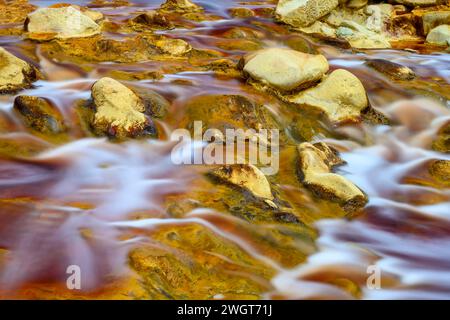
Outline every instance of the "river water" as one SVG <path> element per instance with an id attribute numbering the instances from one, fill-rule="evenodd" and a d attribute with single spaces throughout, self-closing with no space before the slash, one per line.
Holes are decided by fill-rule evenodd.
<path id="1" fill-rule="evenodd" d="M 307 256 L 298 263 L 277 258 L 248 237 L 240 225 L 250 224 L 219 210 L 198 207 L 180 218 L 167 213 L 165 199 L 191 192 L 197 187 L 194 181 L 202 180 L 202 172 L 198 168 L 173 165 L 169 156 L 174 144 L 166 139 L 183 115 L 186 101 L 203 94 L 241 94 L 264 103 L 281 123 L 287 123 L 291 114 L 274 98 L 254 90 L 237 78 L 216 76 L 211 71 L 185 71 L 165 73 L 162 79 L 133 81 L 135 86 L 156 91 L 170 102 L 168 119 L 157 124 L 163 133 L 158 141 L 154 139 L 113 143 L 104 138 L 87 137 L 75 126 L 66 141 L 50 141 L 32 133 L 24 127 L 12 109 L 14 95 L 1 95 L 0 110 L 11 130 L 0 133 L 2 141 L 15 141 L 19 147 L 39 150 L 30 156 L 3 156 L 0 160 L 0 279 L 2 296 L 11 298 L 52 298 L 65 296 L 66 265 L 77 264 L 83 271 L 83 290 L 77 297 L 110 297 L 101 290 L 111 290 L 108 277 L 127 278 L 130 272 L 127 262 L 129 249 L 149 237 L 154 245 L 159 241 L 151 233 L 162 227 L 198 224 L 239 247 L 244 252 L 273 271 L 259 297 L 297 299 L 337 298 L 388 299 L 416 298 L 421 299 L 450 298 L 450 190 L 435 183 L 427 173 L 427 165 L 434 160 L 450 160 L 450 155 L 433 151 L 430 146 L 441 126 L 450 120 L 450 54 L 399 50 L 373 50 L 354 52 L 297 34 L 304 44 L 326 56 L 332 69 L 343 68 L 353 72 L 364 84 L 371 104 L 395 120 L 393 125 L 349 125 L 335 129 L 338 135 L 317 135 L 312 139 L 325 141 L 339 150 L 347 164 L 338 170 L 368 194 L 369 202 L 362 212 L 350 219 L 325 211 L 306 221 L 316 233 L 315 243 L 293 242 L 293 246 Z M 151 61 L 136 63 L 91 63 L 86 70 L 70 62 L 57 63 L 40 52 L 39 44 L 31 44 L 18 36 L 2 36 L 0 45 L 34 62 L 48 78 L 35 82 L 35 87 L 19 93 L 49 98 L 69 120 L 74 118 L 71 109 L 77 100 L 90 98 L 90 88 L 95 80 L 113 70 L 160 70 L 163 62 Z M 225 58 L 237 61 L 246 51 L 223 46 L 224 34 L 238 27 L 257 32 L 262 47 L 286 46 L 292 35 L 269 18 L 259 17 L 244 19 L 231 18 L 227 10 L 238 5 L 250 8 L 274 7 L 273 2 L 195 1 L 209 13 L 218 16 L 217 20 L 192 23 L 190 27 L 158 32 L 188 41 L 195 48 L 217 50 Z M 368 58 L 386 59 L 412 68 L 423 82 L 412 85 L 401 85 L 367 68 L 363 63 Z M 134 1 L 127 7 L 94 7 L 113 21 L 122 21 L 134 15 L 136 11 L 158 8 L 160 1 Z M 366 284 L 369 265 L 379 268 L 382 278 L 381 289 L 369 288 Z M 289 190 L 292 198 L 305 193 L 289 180 L 280 178 L 276 183 L 282 190 Z M 276 226 L 255 223 L 252 230 L 262 231 Z M 39 6 L 51 5 L 53 1 L 29 1 Z M 89 5 L 89 1 L 66 1 L 74 4 Z M 293 137 L 292 146 L 302 141 Z M 329 211 L 327 206 L 312 209 Z M 359 289 L 342 289 L 348 285 Z M 126 35 L 113 34 L 117 39 Z"/>

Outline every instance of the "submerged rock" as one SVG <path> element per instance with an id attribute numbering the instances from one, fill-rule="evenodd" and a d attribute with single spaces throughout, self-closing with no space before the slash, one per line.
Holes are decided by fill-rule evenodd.
<path id="1" fill-rule="evenodd" d="M 238 7 L 236 8 L 230 8 L 228 11 L 232 17 L 237 18 L 244 18 L 251 17 L 255 16 L 255 14 L 251 9 L 243 7 Z"/>
<path id="2" fill-rule="evenodd" d="M 61 113 L 51 102 L 44 98 L 31 96 L 17 96 L 14 101 L 14 108 L 20 115 L 25 125 L 39 132 L 55 134 L 63 132 L 67 129 L 64 123 L 64 119 Z"/>
<path id="3" fill-rule="evenodd" d="M 331 122 L 352 121 L 359 120 L 362 111 L 369 106 L 367 96 L 364 87 L 358 78 L 348 71 L 341 69 L 337 69 L 329 75 L 320 83 L 315 87 L 300 92 L 294 95 L 284 97 L 284 99 L 292 103 L 313 107 L 323 111 Z"/>
<path id="4" fill-rule="evenodd" d="M 437 45 L 450 46 L 450 25 L 441 25 L 431 30 L 428 34 L 426 38 L 426 41 L 430 43 L 437 44 Z"/>
<path id="5" fill-rule="evenodd" d="M 407 67 L 387 60 L 381 59 L 373 59 L 366 61 L 366 65 L 375 70 L 395 80 L 411 80 L 416 77 L 415 73 L 411 69 Z"/>
<path id="6" fill-rule="evenodd" d="M 72 6 L 65 6 L 67 7 L 47 8 L 41 8 L 28 15 L 28 18 L 25 24 L 25 28 L 28 33 L 29 38 L 37 40 L 48 40 L 56 38 L 62 39 L 88 37 L 101 33 L 101 28 L 89 15 L 84 13 Z"/>
<path id="7" fill-rule="evenodd" d="M 367 202 L 367 198 L 363 192 L 349 180 L 342 176 L 331 172 L 333 167 L 343 163 L 339 156 L 324 143 L 311 144 L 306 142 L 299 145 L 298 149 L 300 162 L 301 179 L 303 184 L 318 196 L 325 199 L 337 202 L 341 205 L 348 211 L 354 211 L 364 206 Z"/>
<path id="8" fill-rule="evenodd" d="M 274 120 L 270 112 L 263 106 L 258 104 L 244 96 L 238 95 L 204 95 L 193 98 L 185 105 L 186 114 L 185 118 L 181 121 L 180 126 L 189 129 L 193 129 L 195 121 L 202 121 L 203 129 L 216 129 L 225 134 L 226 129 L 241 129 L 245 130 L 250 129 L 258 130 L 261 128 L 267 129 L 278 128 L 277 124 Z"/>
<path id="9" fill-rule="evenodd" d="M 450 160 L 436 160 L 431 163 L 428 169 L 429 172 L 432 177 L 442 184 L 447 187 L 450 187 Z"/>
<path id="10" fill-rule="evenodd" d="M 276 8 L 276 15 L 279 20 L 295 27 L 304 27 L 310 25 L 320 18 L 330 13 L 335 8 L 338 6 L 338 0 L 280 0 Z"/>
<path id="11" fill-rule="evenodd" d="M 322 55 L 313 55 L 304 53 L 289 49 L 274 48 L 264 49 L 248 55 L 243 58 L 244 67 L 243 68 L 244 74 L 263 85 L 267 85 L 279 90 L 288 91 L 301 88 L 305 88 L 319 81 L 328 70 L 329 66 L 326 58 Z"/>
<path id="12" fill-rule="evenodd" d="M 271 287 L 268 280 L 273 276 L 274 270 L 249 254 L 233 242 L 213 231 L 209 228 L 198 223 L 183 223 L 183 224 L 159 227 L 154 229 L 151 236 L 159 245 L 142 245 L 130 251 L 129 256 L 129 264 L 141 277 L 141 283 L 150 299 L 211 299 L 218 293 L 225 299 L 253 299 L 260 298 L 263 293 L 268 291 Z"/>
<path id="13" fill-rule="evenodd" d="M 18 58 L 1 47 L 0 48 L 0 94 L 9 93 L 25 88 L 30 87 L 31 83 L 37 79 L 37 73 L 35 68 L 26 62 Z"/>
<path id="14" fill-rule="evenodd" d="M 144 114 L 145 108 L 144 104 L 140 98 L 131 90 L 119 82 L 111 78 L 102 78 L 96 82 L 92 87 L 92 96 L 96 110 L 92 124 L 96 132 L 121 138 L 140 135 L 149 124 L 147 119 Z"/>
<path id="15" fill-rule="evenodd" d="M 444 125 L 438 130 L 436 139 L 433 141 L 432 145 L 432 149 L 437 151 L 446 153 L 450 153 L 450 123 L 448 123 Z"/>
<path id="16" fill-rule="evenodd" d="M 253 165 L 249 164 L 236 164 L 232 165 L 228 165 L 220 167 L 211 171 L 212 175 L 226 182 L 239 187 L 245 189 L 255 196 L 261 198 L 271 200 L 274 198 L 272 194 L 269 182 L 265 176 L 258 168 Z"/>

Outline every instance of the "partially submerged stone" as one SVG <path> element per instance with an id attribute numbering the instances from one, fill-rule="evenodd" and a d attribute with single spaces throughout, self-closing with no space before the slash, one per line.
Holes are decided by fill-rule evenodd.
<path id="1" fill-rule="evenodd" d="M 339 157 L 336 152 L 331 149 L 324 143 L 319 143 L 313 144 L 305 142 L 299 145 L 298 150 L 299 154 L 301 179 L 304 185 L 318 196 L 325 199 L 337 202 L 341 205 L 348 211 L 353 211 L 363 207 L 367 202 L 367 197 L 359 188 L 346 178 L 338 174 L 332 173 L 332 168 L 337 165 L 344 163 Z"/>
<path id="2" fill-rule="evenodd" d="M 26 62 L 18 58 L 4 49 L 5 48 L 0 47 L 0 94 L 7 93 L 11 93 L 31 86 L 31 83 L 37 79 L 37 73 L 35 68 Z"/>
<path id="3" fill-rule="evenodd" d="M 436 139 L 433 141 L 432 145 L 432 149 L 437 151 L 446 153 L 450 153 L 450 123 L 447 123 L 444 125 L 438 130 Z"/>
<path id="4" fill-rule="evenodd" d="M 313 55 L 289 49 L 274 48 L 264 49 L 248 55 L 244 57 L 243 61 L 244 65 L 243 69 L 244 73 L 254 80 L 268 86 L 284 91 L 289 91 L 307 87 L 319 81 L 328 70 L 329 66 L 326 58 L 322 55 Z"/>
<path id="5" fill-rule="evenodd" d="M 161 38 L 163 39 L 157 40 L 155 42 L 155 46 L 159 48 L 163 53 L 175 56 L 180 56 L 185 54 L 191 51 L 192 49 L 191 45 L 187 42 L 185 40 L 179 39 L 165 38 Z"/>
<path id="6" fill-rule="evenodd" d="M 369 59 L 365 64 L 371 68 L 395 80 L 413 80 L 416 76 L 414 71 L 407 67 L 387 60 L 381 59 Z"/>
<path id="7" fill-rule="evenodd" d="M 114 79 L 105 77 L 97 81 L 92 87 L 92 94 L 93 100 L 96 110 L 92 126 L 93 126 L 96 132 L 121 138 L 135 136 L 143 132 L 148 125 L 148 121 L 144 114 L 145 108 L 144 104 L 140 98 L 133 91 Z"/>
<path id="8" fill-rule="evenodd" d="M 161 5 L 160 9 L 164 11 L 175 12 L 184 13 L 199 12 L 204 11 L 202 7 L 194 3 L 189 0 L 167 0 L 166 2 Z"/>
<path id="9" fill-rule="evenodd" d="M 365 89 L 360 80 L 354 74 L 342 69 L 337 69 L 329 75 L 320 83 L 316 86 L 293 95 L 282 98 L 292 103 L 316 108 L 324 112 L 330 121 L 334 122 L 349 121 L 355 121 L 359 120 L 362 111 L 368 107 L 369 105 Z"/>
<path id="10" fill-rule="evenodd" d="M 304 27 L 310 25 L 320 18 L 326 15 L 338 6 L 338 0 L 280 0 L 276 8 L 276 15 L 279 20 L 295 27 Z"/>
<path id="11" fill-rule="evenodd" d="M 415 7 L 420 6 L 431 6 L 440 4 L 444 2 L 444 0 L 394 0 L 395 3 L 402 4 L 407 6 L 411 6 Z"/>
<path id="12" fill-rule="evenodd" d="M 450 25 L 440 25 L 430 31 L 426 38 L 426 41 L 430 43 L 445 46 L 450 46 Z"/>
<path id="13" fill-rule="evenodd" d="M 241 129 L 245 130 L 252 129 L 257 131 L 261 128 L 268 129 L 272 129 L 279 128 L 268 109 L 242 95 L 218 95 L 204 95 L 196 97 L 191 100 L 185 105 L 186 115 L 179 124 L 182 127 L 192 130 L 194 126 L 194 121 L 202 121 L 203 129 L 216 129 L 225 134 L 227 129 Z"/>
<path id="14" fill-rule="evenodd" d="M 25 28 L 28 33 L 29 38 L 37 40 L 48 40 L 56 38 L 61 39 L 89 37 L 101 33 L 101 28 L 89 15 L 84 13 L 72 6 L 65 6 L 67 7 L 49 8 L 41 8 L 28 15 L 28 18 L 25 24 Z"/>
<path id="15" fill-rule="evenodd" d="M 422 15 L 422 19 L 423 33 L 426 35 L 434 28 L 445 24 L 450 25 L 450 10 L 446 11 L 436 11 L 426 12 Z"/>
<path id="16" fill-rule="evenodd" d="M 67 129 L 64 123 L 64 118 L 60 111 L 48 100 L 44 98 L 32 96 L 27 96 L 23 95 L 15 98 L 14 103 L 14 109 L 17 111 L 25 125 L 39 132 L 44 133 L 56 134 L 64 132 Z"/>
<path id="17" fill-rule="evenodd" d="M 133 29 L 137 31 L 144 31 L 148 29 L 152 30 L 153 29 L 172 29 L 175 27 L 168 17 L 156 11 L 152 10 L 140 14 L 130 20 L 130 23 Z"/>
<path id="18" fill-rule="evenodd" d="M 228 11 L 232 17 L 239 18 L 246 18 L 255 16 L 255 14 L 251 9 L 242 7 L 239 7 L 235 8 L 230 8 Z"/>
<path id="19" fill-rule="evenodd" d="M 256 166 L 249 164 L 236 164 L 223 166 L 211 171 L 212 175 L 226 182 L 244 189 L 248 191 L 256 197 L 271 200 L 274 198 L 272 194 L 269 182 L 265 176 Z"/>
<path id="20" fill-rule="evenodd" d="M 431 176 L 436 180 L 443 185 L 447 187 L 450 187 L 450 160 L 437 160 L 432 162 L 429 166 L 428 170 Z"/>

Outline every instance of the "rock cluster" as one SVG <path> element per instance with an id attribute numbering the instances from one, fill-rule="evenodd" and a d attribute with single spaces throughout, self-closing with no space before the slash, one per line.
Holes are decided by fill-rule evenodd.
<path id="1" fill-rule="evenodd" d="M 393 4 L 387 3 L 370 4 L 367 0 L 328 0 L 324 1 L 306 0 L 279 0 L 276 10 L 276 19 L 293 27 L 303 32 L 321 37 L 339 39 L 348 42 L 351 47 L 364 49 L 373 48 L 388 48 L 402 41 L 411 41 L 420 42 L 426 38 L 427 42 L 443 46 L 448 46 L 448 41 L 450 18 L 450 8 L 445 1 L 429 0 L 394 0 Z"/>
<path id="2" fill-rule="evenodd" d="M 298 105 L 319 110 L 324 113 L 331 122 L 358 121 L 362 111 L 369 106 L 365 90 L 358 78 L 348 71 L 341 69 L 334 70 L 331 74 L 327 75 L 328 63 L 324 56 L 307 54 L 288 49 L 271 48 L 261 50 L 244 57 L 242 60 L 244 77 L 249 78 L 249 82 L 259 89 L 272 91 L 283 100 Z"/>

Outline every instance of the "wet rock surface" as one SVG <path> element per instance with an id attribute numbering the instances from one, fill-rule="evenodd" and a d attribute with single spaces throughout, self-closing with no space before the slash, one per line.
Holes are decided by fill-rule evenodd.
<path id="1" fill-rule="evenodd" d="M 243 58 L 244 67 L 243 68 L 244 73 L 249 75 L 251 79 L 261 83 L 263 85 L 267 85 L 283 91 L 289 91 L 301 88 L 306 88 L 319 81 L 328 70 L 328 63 L 325 57 L 321 55 L 312 55 L 299 52 L 293 50 L 276 48 L 272 48 L 255 52 Z"/>
<path id="2" fill-rule="evenodd" d="M 329 75 L 320 83 L 316 86 L 286 98 L 289 102 L 318 109 L 324 112 L 330 121 L 334 122 L 349 121 L 357 121 L 361 115 L 361 111 L 368 107 L 368 101 L 364 87 L 358 78 L 346 70 L 339 69 L 334 71 Z"/>
<path id="3" fill-rule="evenodd" d="M 15 98 L 14 103 L 14 108 L 20 115 L 25 125 L 39 132 L 46 133 L 55 134 L 64 132 L 67 129 L 64 123 L 64 118 L 60 111 L 49 101 L 45 98 L 30 96 L 26 96 L 22 95 Z"/>
<path id="4" fill-rule="evenodd" d="M 336 201 L 343 205 L 346 210 L 351 211 L 357 210 L 363 207 L 368 199 L 360 189 L 347 179 L 342 176 L 331 172 L 331 169 L 337 165 L 342 164 L 342 160 L 326 144 L 322 143 L 313 145 L 309 143 L 302 143 L 298 148 L 301 174 L 303 183 L 316 194 L 332 201 Z"/>
<path id="5" fill-rule="evenodd" d="M 72 6 L 65 6 L 67 7 L 53 8 L 41 8 L 29 14 L 26 21 L 25 26 L 29 38 L 37 40 L 47 40 L 55 38 L 59 38 L 60 39 L 89 37 L 100 33 L 102 28 L 87 14 L 84 13 Z"/>
<path id="6" fill-rule="evenodd" d="M 186 1 L 94 0 L 65 4 L 52 1 L 0 1 L 0 128 L 0 299 L 235 299 L 374 298 L 448 297 L 448 287 L 438 270 L 449 263 L 446 254 L 450 147 L 448 51 L 445 35 L 450 7 L 443 1 L 319 1 Z M 177 165 L 171 155 L 175 142 L 172 135 L 178 128 L 193 138 L 203 157 L 200 163 Z M 383 268 L 381 290 L 365 290 L 368 265 L 385 265 L 384 258 L 403 266 L 392 278 Z M 86 290 L 66 290 L 67 264 L 80 264 L 84 275 L 90 276 Z M 230 129 L 245 130 L 245 147 L 256 141 L 246 152 L 227 150 L 225 133 Z M 204 161 L 214 145 L 214 152 L 231 152 L 232 163 Z M 13 275 L 9 280 L 21 290 L 4 293 L 3 272 Z M 258 154 L 257 161 L 250 162 L 250 150 L 266 148 L 270 157 Z M 276 129 L 280 139 L 263 136 L 262 131 Z M 269 159 L 275 170 L 270 174 L 265 171 Z M 417 269 L 418 256 L 425 273 Z M 419 279 L 413 286 L 404 279 Z M 209 128 L 209 140 L 202 136 Z"/>
<path id="7" fill-rule="evenodd" d="M 130 136 L 136 136 L 142 133 L 149 124 L 149 120 L 144 116 L 145 106 L 141 99 L 131 90 L 116 80 L 109 78 L 102 78 L 95 83 L 92 87 L 92 96 L 96 111 L 92 125 L 95 131 L 100 133 L 122 138 Z"/>
<path id="8" fill-rule="evenodd" d="M 241 165 L 237 164 L 235 165 L 226 166 L 215 169 L 211 173 L 212 175 L 226 182 L 241 188 L 243 188 L 248 191 L 255 196 L 270 200 L 272 200 L 273 196 L 271 192 L 270 185 L 263 173 L 256 167 L 252 165 Z"/>
<path id="9" fill-rule="evenodd" d="M 37 77 L 37 73 L 35 68 L 28 63 L 22 60 L 1 47 L 0 48 L 0 94 L 15 92 L 24 88 L 30 87 L 31 83 L 35 81 Z"/>

